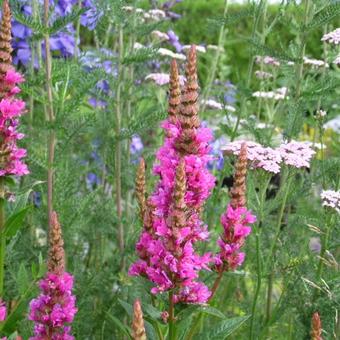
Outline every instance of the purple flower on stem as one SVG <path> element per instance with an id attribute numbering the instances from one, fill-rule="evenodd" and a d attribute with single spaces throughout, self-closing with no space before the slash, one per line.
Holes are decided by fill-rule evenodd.
<path id="1" fill-rule="evenodd" d="M 7 311 L 5 303 L 0 299 L 0 322 L 5 321 L 7 313 Z"/>
<path id="2" fill-rule="evenodd" d="M 22 160 L 26 155 L 26 150 L 18 147 L 16 142 L 24 137 L 23 133 L 18 133 L 17 129 L 19 122 L 18 118 L 24 113 L 25 102 L 19 99 L 15 99 L 14 96 L 21 91 L 17 86 L 20 83 L 24 81 L 22 76 L 11 68 L 10 68 L 2 78 L 0 88 L 0 92 L 5 95 L 0 102 L 0 134 L 2 142 L 0 150 L 1 154 L 0 169 L 0 176 L 14 175 L 21 176 L 29 173 L 27 166 Z"/>
<path id="3" fill-rule="evenodd" d="M 202 127 L 199 121 L 197 104 L 198 94 L 198 89 L 196 69 L 196 50 L 193 46 L 188 55 L 188 62 L 186 70 L 186 76 L 187 80 L 182 97 L 181 95 L 177 65 L 174 59 L 171 65 L 170 80 L 169 117 L 162 125 L 166 136 L 163 146 L 157 152 L 158 163 L 154 165 L 153 173 L 159 177 L 159 181 L 154 193 L 148 198 L 143 221 L 144 229 L 135 247 L 140 259 L 131 266 L 129 271 L 130 275 L 139 275 L 147 277 L 155 285 L 150 292 L 156 294 L 174 290 L 173 302 L 196 303 L 205 303 L 210 295 L 210 291 L 203 283 L 198 281 L 200 270 L 209 270 L 208 265 L 211 261 L 210 253 L 199 255 L 195 250 L 194 245 L 199 241 L 205 241 L 208 237 L 208 231 L 200 217 L 201 208 L 215 184 L 215 178 L 208 172 L 207 165 L 211 159 L 209 143 L 213 137 L 210 129 Z M 144 200 L 140 200 L 140 205 L 144 205 Z"/>
<path id="4" fill-rule="evenodd" d="M 40 294 L 37 298 L 32 300 L 30 304 L 30 309 L 28 319 L 35 322 L 34 331 L 34 335 L 30 340 L 55 339 L 72 340 L 75 338 L 70 333 L 71 329 L 70 324 L 72 322 L 77 311 L 75 304 L 76 298 L 72 295 L 73 281 L 73 276 L 65 271 L 65 256 L 63 246 L 63 242 L 60 225 L 57 218 L 55 211 L 52 216 L 52 225 L 49 238 L 50 244 L 48 264 L 48 271 L 44 278 L 39 282 Z"/>

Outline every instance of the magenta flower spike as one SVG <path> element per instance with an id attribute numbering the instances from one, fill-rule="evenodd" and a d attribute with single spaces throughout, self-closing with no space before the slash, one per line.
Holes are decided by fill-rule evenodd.
<path id="1" fill-rule="evenodd" d="M 246 208 L 246 187 L 247 157 L 247 146 L 245 142 L 241 146 L 234 176 L 234 184 L 231 190 L 231 200 L 227 207 L 226 212 L 221 217 L 221 223 L 223 227 L 223 232 L 218 241 L 220 252 L 214 258 L 216 271 L 220 273 L 224 271 L 234 270 L 243 263 L 245 256 L 240 250 L 244 243 L 247 236 L 251 233 L 251 229 L 250 225 L 256 221 L 256 217 Z"/>
<path id="2" fill-rule="evenodd" d="M 8 1 L 3 1 L 3 13 L 0 31 L 0 42 L 1 46 L 0 57 L 0 138 L 1 142 L 0 151 L 0 176 L 16 175 L 21 176 L 29 173 L 26 165 L 22 160 L 26 155 L 26 150 L 17 146 L 17 140 L 21 139 L 25 136 L 17 131 L 19 124 L 19 118 L 25 111 L 25 103 L 20 99 L 14 97 L 21 91 L 17 85 L 23 82 L 24 78 L 18 73 L 14 69 L 12 65 L 12 59 L 11 54 L 12 50 L 11 43 L 11 14 Z"/>
<path id="3" fill-rule="evenodd" d="M 211 257 L 209 253 L 200 256 L 195 249 L 195 244 L 200 241 L 205 241 L 208 237 L 207 227 L 200 218 L 200 212 L 215 183 L 215 178 L 208 172 L 207 165 L 211 158 L 208 142 L 213 138 L 210 129 L 201 127 L 198 116 L 198 88 L 196 68 L 196 51 L 194 45 L 188 53 L 188 61 L 186 69 L 186 82 L 181 95 L 179 77 L 176 62 L 172 61 L 170 73 L 169 115 L 167 120 L 162 124 L 166 137 L 163 145 L 158 151 L 156 156 L 158 161 L 154 166 L 153 171 L 160 178 L 155 190 L 147 201 L 147 207 L 144 217 L 144 229 L 136 247 L 137 253 L 140 259 L 130 267 L 129 274 L 134 276 L 139 275 L 146 277 L 155 285 L 150 292 L 156 294 L 173 290 L 174 302 L 195 303 L 205 303 L 210 295 L 210 291 L 199 279 L 199 271 L 208 270 Z"/>
<path id="4" fill-rule="evenodd" d="M 73 276 L 65 271 L 65 262 L 61 227 L 58 221 L 55 211 L 52 216 L 52 227 L 50 231 L 50 247 L 48 265 L 48 271 L 45 277 L 39 282 L 40 294 L 37 298 L 32 300 L 30 304 L 29 319 L 35 322 L 34 335 L 30 340 L 71 340 L 75 338 L 70 333 L 71 329 L 70 325 L 72 322 L 77 311 L 75 304 L 76 298 L 72 293 L 73 283 Z"/>

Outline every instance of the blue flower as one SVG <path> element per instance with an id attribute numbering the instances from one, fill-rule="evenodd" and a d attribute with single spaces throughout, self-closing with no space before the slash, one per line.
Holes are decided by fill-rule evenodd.
<path id="1" fill-rule="evenodd" d="M 99 186 L 101 182 L 99 178 L 95 173 L 91 172 L 87 174 L 86 179 L 86 185 L 88 190 L 93 190 L 98 186 Z"/>

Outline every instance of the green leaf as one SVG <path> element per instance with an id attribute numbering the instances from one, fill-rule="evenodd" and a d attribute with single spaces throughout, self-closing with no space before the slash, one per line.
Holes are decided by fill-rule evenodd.
<path id="1" fill-rule="evenodd" d="M 306 27 L 302 27 L 302 30 L 306 29 L 308 30 L 316 28 L 324 25 L 330 21 L 338 17 L 340 13 L 340 3 L 333 3 L 335 4 L 331 4 L 320 11 L 314 15 L 313 19 Z"/>
<path id="2" fill-rule="evenodd" d="M 30 209 L 31 208 L 30 206 L 23 209 L 18 212 L 13 214 L 6 220 L 3 233 L 4 233 L 5 237 L 13 237 L 22 226 L 23 228 L 24 223 L 23 222 L 25 217 L 27 213 Z"/>
<path id="3" fill-rule="evenodd" d="M 108 320 L 112 322 L 124 336 L 128 336 L 130 340 L 131 339 L 132 339 L 129 328 L 122 323 L 119 319 L 109 313 L 106 313 Z"/>
<path id="4" fill-rule="evenodd" d="M 130 317 L 133 315 L 133 309 L 132 305 L 131 305 L 128 303 L 120 299 L 118 299 L 118 300 L 121 305 L 125 310 Z"/>
<path id="5" fill-rule="evenodd" d="M 28 274 L 24 264 L 22 263 L 19 268 L 17 276 L 17 285 L 20 295 L 22 295 L 26 292 L 29 287 L 30 284 Z"/>
<path id="6" fill-rule="evenodd" d="M 249 315 L 247 316 L 241 317 L 237 317 L 229 319 L 224 320 L 214 325 L 210 331 L 199 334 L 196 340 L 220 340 L 224 339 L 238 329 L 250 316 Z"/>
<path id="7" fill-rule="evenodd" d="M 220 318 L 224 319 L 226 318 L 225 314 L 221 312 L 221 311 L 216 308 L 210 306 L 206 306 L 201 308 L 201 312 Z"/>
<path id="8" fill-rule="evenodd" d="M 32 192 L 34 187 L 40 184 L 45 183 L 44 181 L 35 181 L 27 191 L 21 194 L 17 195 L 16 194 L 16 199 L 14 203 L 9 205 L 9 207 L 12 213 L 16 213 L 20 211 L 25 208 L 29 199 L 30 195 Z"/>

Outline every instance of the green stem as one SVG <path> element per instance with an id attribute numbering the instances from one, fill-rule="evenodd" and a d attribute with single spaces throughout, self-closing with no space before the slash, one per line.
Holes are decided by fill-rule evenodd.
<path id="1" fill-rule="evenodd" d="M 121 26 L 119 26 L 119 47 L 118 55 L 119 53 L 118 72 L 118 84 L 116 94 L 116 119 L 115 124 L 116 132 L 115 163 L 115 171 L 116 193 L 116 207 L 118 226 L 118 242 L 121 259 L 121 269 L 124 269 L 125 265 L 124 254 L 124 233 L 122 221 L 122 187 L 121 178 L 122 154 L 121 149 L 122 147 L 120 138 L 121 124 L 121 113 L 122 109 L 121 96 L 122 86 L 121 81 L 122 79 L 123 67 L 122 63 L 124 47 L 123 42 L 123 30 Z"/>
<path id="2" fill-rule="evenodd" d="M 75 58 L 77 59 L 79 56 L 79 50 L 77 46 L 78 46 L 78 41 L 80 45 L 80 34 L 81 18 L 79 17 L 77 21 L 76 26 L 75 43 L 76 41 L 75 48 Z M 78 1 L 77 5 L 80 10 L 82 5 L 82 0 L 78 0 Z"/>
<path id="3" fill-rule="evenodd" d="M 212 300 L 212 299 L 214 296 L 217 290 L 223 276 L 223 274 L 224 270 L 221 270 L 218 274 L 217 278 L 216 278 L 212 288 L 211 290 L 211 294 L 208 301 Z"/>
<path id="4" fill-rule="evenodd" d="M 323 259 L 327 249 L 328 249 L 328 245 L 330 237 L 331 228 L 332 224 L 332 215 L 326 222 L 326 230 L 323 238 L 322 245 L 318 267 L 317 274 L 317 280 L 319 281 L 321 278 L 323 270 L 324 263 Z"/>
<path id="5" fill-rule="evenodd" d="M 295 101 L 298 101 L 300 97 L 301 93 L 301 87 L 303 76 L 303 71 L 304 63 L 303 59 L 305 55 L 306 41 L 308 34 L 308 32 L 303 32 L 301 36 L 301 43 L 300 47 L 301 51 L 300 54 L 299 63 L 297 64 L 296 77 Z M 310 0 L 306 0 L 305 3 L 304 19 L 303 24 L 305 28 L 308 23 L 309 19 L 310 5 Z"/>
<path id="6" fill-rule="evenodd" d="M 252 306 L 251 322 L 250 329 L 250 340 L 254 339 L 254 330 L 255 316 L 257 303 L 259 295 L 261 289 L 262 279 L 262 273 L 261 258 L 260 241 L 260 237 L 259 232 L 257 229 L 255 234 L 256 240 L 256 244 L 257 264 L 257 283 Z"/>
<path id="7" fill-rule="evenodd" d="M 175 340 L 175 329 L 174 322 L 175 324 L 174 310 L 173 293 L 172 289 L 169 293 L 169 315 L 168 319 L 169 329 L 169 340 Z"/>
<path id="8" fill-rule="evenodd" d="M 4 234 L 5 216 L 5 200 L 4 195 L 5 197 L 4 186 L 4 177 L 0 177 L 0 298 L 3 297 L 4 289 L 4 274 L 5 254 L 6 242 L 6 238 Z"/>
<path id="9" fill-rule="evenodd" d="M 251 39 L 253 40 L 256 38 L 257 30 L 260 20 L 261 16 L 261 12 L 264 7 L 268 3 L 264 0 L 261 0 L 258 6 L 258 10 L 255 16 L 254 25 L 253 23 Z M 245 113 L 245 108 L 247 101 L 247 99 L 245 95 L 244 95 L 241 102 L 240 106 L 240 110 L 238 111 L 237 120 L 236 122 L 230 138 L 231 138 L 231 143 L 236 137 L 237 132 L 241 119 L 241 115 L 244 111 Z M 254 61 L 254 57 L 253 57 L 249 60 L 247 74 L 246 83 L 247 90 L 250 86 L 253 71 Z"/>
<path id="10" fill-rule="evenodd" d="M 49 228 L 51 228 L 52 224 L 53 200 L 53 172 L 54 155 L 56 140 L 55 132 L 54 127 L 50 126 L 50 130 L 48 140 L 48 163 L 47 184 L 48 188 L 47 197 L 48 214 Z M 49 34 L 46 34 L 44 38 L 45 42 L 45 51 L 46 57 L 45 70 L 46 82 L 47 102 L 47 106 L 48 122 L 52 125 L 55 120 L 55 116 L 53 107 L 52 72 L 52 59 L 50 49 L 50 45 Z M 44 24 L 47 29 L 49 26 L 49 0 L 44 0 Z"/>
<path id="11" fill-rule="evenodd" d="M 262 264 L 261 257 L 262 259 L 261 248 L 260 232 L 261 232 L 263 217 L 264 219 L 263 212 L 264 204 L 266 196 L 266 192 L 270 182 L 270 176 L 264 184 L 261 189 L 260 197 L 259 202 L 259 213 L 258 224 L 255 229 L 256 252 L 257 274 L 257 279 L 256 288 L 252 305 L 251 321 L 250 330 L 250 340 L 254 339 L 254 330 L 257 302 L 260 294 L 262 282 Z"/>
<path id="12" fill-rule="evenodd" d="M 279 212 L 277 221 L 275 234 L 273 243 L 271 248 L 269 254 L 266 267 L 269 273 L 268 279 L 267 294 L 267 300 L 266 317 L 267 323 L 270 319 L 271 315 L 271 304 L 273 284 L 274 274 L 274 261 L 277 243 L 278 242 L 281 230 L 281 225 L 286 205 L 291 184 L 293 176 L 289 174 L 289 170 L 287 169 L 283 176 L 281 181 L 285 186 L 282 202 Z"/>
<path id="13" fill-rule="evenodd" d="M 223 50 L 224 41 L 225 29 L 225 24 L 224 22 L 220 29 L 218 41 L 218 48 L 217 50 L 210 69 L 209 76 L 205 90 L 202 97 L 203 97 L 203 103 L 202 110 L 200 111 L 204 112 L 206 107 L 206 101 L 208 98 L 210 94 L 212 84 L 215 78 L 219 59 L 220 58 L 221 50 Z M 225 0 L 224 7 L 223 17 L 225 18 L 227 14 L 228 10 L 228 0 Z"/>

